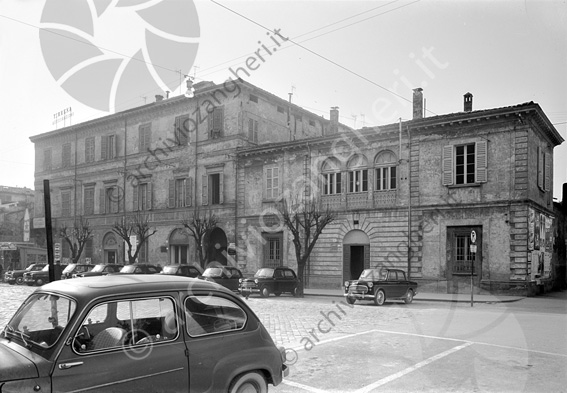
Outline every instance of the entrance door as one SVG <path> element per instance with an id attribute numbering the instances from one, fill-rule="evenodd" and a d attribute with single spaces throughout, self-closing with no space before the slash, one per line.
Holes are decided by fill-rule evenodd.
<path id="1" fill-rule="evenodd" d="M 358 246 L 350 246 L 351 250 L 350 265 L 350 275 L 351 279 L 359 279 L 360 275 L 364 269 L 364 246 L 356 245 Z"/>
<path id="2" fill-rule="evenodd" d="M 116 262 L 116 251 L 112 250 L 108 250 L 107 252 L 106 250 L 106 260 L 108 264 L 115 264 Z"/>
<path id="3" fill-rule="evenodd" d="M 370 267 L 370 241 L 366 233 L 360 230 L 353 230 L 346 234 L 343 240 L 343 282 L 346 280 L 358 279 L 363 270 Z"/>
<path id="4" fill-rule="evenodd" d="M 475 293 L 479 293 L 482 264 L 482 226 L 471 226 L 469 227 L 447 227 L 447 263 L 448 293 L 470 293 L 470 278 L 472 273 L 473 279 L 473 284 Z M 476 253 L 471 252 L 471 232 L 474 230 L 476 234 Z"/>

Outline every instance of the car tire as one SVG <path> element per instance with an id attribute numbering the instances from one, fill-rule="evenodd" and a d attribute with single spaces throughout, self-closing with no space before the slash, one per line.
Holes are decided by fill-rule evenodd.
<path id="1" fill-rule="evenodd" d="M 412 303 L 413 299 L 414 293 L 412 289 L 408 289 L 408 290 L 404 298 L 405 305 L 406 304 L 408 304 Z"/>
<path id="2" fill-rule="evenodd" d="M 281 295 L 281 292 L 274 292 L 274 294 L 277 298 L 278 297 Z"/>
<path id="3" fill-rule="evenodd" d="M 268 393 L 268 388 L 267 383 L 265 377 L 261 373 L 257 372 L 248 372 L 237 377 L 231 384 L 229 388 L 229 393 L 255 392 L 258 393 Z"/>
<path id="4" fill-rule="evenodd" d="M 384 303 L 386 299 L 386 297 L 384 292 L 382 289 L 378 289 L 375 294 L 374 303 L 378 306 L 382 306 Z"/>
<path id="5" fill-rule="evenodd" d="M 260 292 L 261 296 L 265 298 L 269 296 L 270 292 L 268 288 L 265 286 L 264 286 L 260 288 Z"/>
<path id="6" fill-rule="evenodd" d="M 23 285 L 24 283 L 23 277 L 17 277 L 15 283 L 15 284 L 19 285 Z"/>
<path id="7" fill-rule="evenodd" d="M 43 279 L 39 278 L 41 279 L 36 279 L 35 281 L 35 285 L 40 286 L 42 286 L 44 283 Z"/>
<path id="8" fill-rule="evenodd" d="M 348 304 L 352 305 L 355 304 L 356 300 L 355 298 L 351 296 L 347 296 L 346 299 Z"/>
<path id="9" fill-rule="evenodd" d="M 294 297 L 298 297 L 300 292 L 299 289 L 299 287 L 295 287 L 292 291 L 291 293 Z"/>

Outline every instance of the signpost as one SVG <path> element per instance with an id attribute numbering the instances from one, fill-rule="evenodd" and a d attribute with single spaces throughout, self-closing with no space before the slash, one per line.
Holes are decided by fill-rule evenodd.
<path id="1" fill-rule="evenodd" d="M 54 260 L 56 261 L 60 261 L 61 259 L 61 243 L 55 243 L 53 244 L 54 248 Z"/>
<path id="2" fill-rule="evenodd" d="M 471 269 L 471 277 L 470 281 L 471 285 L 471 307 L 473 307 L 474 301 L 473 297 L 474 287 L 474 270 L 475 256 L 477 251 L 477 247 L 476 243 L 477 237 L 476 232 L 472 229 L 470 236 L 470 242 L 471 240 L 470 249 L 470 253 L 472 254 Z"/>

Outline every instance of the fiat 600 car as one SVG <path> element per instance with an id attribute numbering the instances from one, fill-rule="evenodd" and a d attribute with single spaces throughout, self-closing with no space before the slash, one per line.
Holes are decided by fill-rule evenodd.
<path id="1" fill-rule="evenodd" d="M 350 280 L 345 282 L 344 295 L 349 304 L 353 304 L 358 300 L 372 300 L 375 304 L 379 306 L 383 305 L 386 300 L 397 299 L 401 299 L 407 304 L 411 303 L 414 297 L 417 293 L 417 283 L 412 281 L 407 281 L 404 270 L 384 268 L 377 268 L 375 269 L 365 269 L 357 280 Z"/>
<path id="2" fill-rule="evenodd" d="M 266 330 L 257 317 L 241 298 L 218 284 L 191 278 L 166 275 L 110 275 L 102 277 L 88 277 L 81 279 L 57 281 L 40 287 L 27 298 L 0 334 L 0 392 L 71 392 L 85 391 L 108 392 L 266 392 L 268 384 L 278 385 L 288 372 L 283 348 L 277 348 Z"/>

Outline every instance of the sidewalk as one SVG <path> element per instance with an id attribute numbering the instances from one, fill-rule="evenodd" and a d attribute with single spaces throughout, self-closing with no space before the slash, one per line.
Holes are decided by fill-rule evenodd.
<path id="1" fill-rule="evenodd" d="M 419 292 L 413 299 L 415 301 L 426 301 L 449 302 L 457 302 L 470 303 L 471 299 L 471 294 L 454 294 L 432 293 L 427 293 Z M 473 294 L 473 303 L 498 303 L 515 302 L 526 298 L 522 296 L 485 295 Z M 344 291 L 341 289 L 305 289 L 304 292 L 305 296 L 320 296 L 343 297 Z"/>

